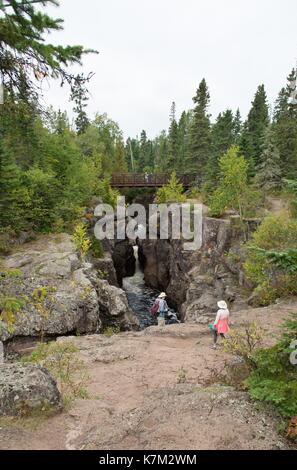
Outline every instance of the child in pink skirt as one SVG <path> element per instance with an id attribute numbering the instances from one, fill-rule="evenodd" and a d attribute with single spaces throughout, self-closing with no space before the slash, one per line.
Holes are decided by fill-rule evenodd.
<path id="1" fill-rule="evenodd" d="M 217 349 L 217 340 L 219 335 L 223 338 L 225 338 L 225 332 L 226 334 L 229 330 L 229 325 L 230 313 L 228 309 L 227 303 L 224 301 L 219 301 L 218 304 L 219 309 L 217 313 L 216 319 L 213 325 L 214 342 L 213 349 Z"/>

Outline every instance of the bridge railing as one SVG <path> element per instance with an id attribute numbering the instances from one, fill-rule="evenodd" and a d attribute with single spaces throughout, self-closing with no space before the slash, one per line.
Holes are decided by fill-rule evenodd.
<path id="1" fill-rule="evenodd" d="M 169 181 L 171 175 L 167 173 L 117 173 L 112 175 L 111 182 L 112 187 L 161 187 Z M 180 182 L 186 187 L 188 187 L 196 181 L 197 181 L 197 175 L 177 175 Z"/>

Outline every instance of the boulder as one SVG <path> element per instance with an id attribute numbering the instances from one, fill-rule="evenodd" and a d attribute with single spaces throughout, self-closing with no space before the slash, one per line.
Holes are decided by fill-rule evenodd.
<path id="1" fill-rule="evenodd" d="M 12 364 L 4 364 L 0 366 L 0 415 L 9 416 L 18 416 L 29 415 L 33 413 L 53 410 L 58 411 L 62 409 L 61 397 L 55 381 L 47 370 L 36 365 Z"/>
<path id="2" fill-rule="evenodd" d="M 101 279 L 104 273 L 89 263 L 82 263 L 78 257 L 70 236 L 66 234 L 43 236 L 35 241 L 23 246 L 13 254 L 4 259 L 4 267 L 8 273 L 12 269 L 20 271 L 20 276 L 7 275 L 1 280 L 0 294 L 19 299 L 24 303 L 21 309 L 16 315 L 12 326 L 0 321 L 0 340 L 6 341 L 16 337 L 28 337 L 57 336 L 69 334 L 81 334 L 98 332 L 102 327 L 102 317 L 105 323 L 117 324 L 123 329 L 131 329 L 133 322 L 133 315 L 130 309 L 124 292 Z M 121 299 L 118 303 L 114 301 L 107 302 L 106 297 L 110 287 L 114 298 L 114 288 Z M 110 258 L 105 264 L 112 262 Z"/>

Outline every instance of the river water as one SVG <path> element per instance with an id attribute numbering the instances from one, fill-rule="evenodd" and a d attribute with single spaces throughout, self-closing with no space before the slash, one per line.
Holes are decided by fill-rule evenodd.
<path id="1" fill-rule="evenodd" d="M 143 272 L 140 266 L 138 258 L 138 247 L 134 245 L 134 253 L 136 260 L 136 267 L 134 276 L 130 277 L 123 278 L 123 288 L 126 293 L 130 307 L 138 318 L 140 322 L 140 328 L 143 329 L 156 323 L 156 321 L 150 313 L 150 309 L 159 293 L 159 291 L 150 288 L 145 285 Z"/>

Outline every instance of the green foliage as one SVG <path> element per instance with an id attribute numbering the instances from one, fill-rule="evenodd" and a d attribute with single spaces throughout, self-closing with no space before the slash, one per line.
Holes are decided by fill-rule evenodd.
<path id="1" fill-rule="evenodd" d="M 117 326 L 109 326 L 105 328 L 103 332 L 103 335 L 109 338 L 120 333 L 120 328 Z"/>
<path id="2" fill-rule="evenodd" d="M 15 323 L 17 314 L 21 311 L 25 304 L 24 300 L 19 298 L 7 296 L 0 294 L 0 321 L 5 323 L 9 330 L 12 330 Z"/>
<path id="3" fill-rule="evenodd" d="M 19 278 L 23 276 L 23 272 L 19 269 L 9 268 L 3 267 L 0 262 L 0 279 L 12 278 Z"/>
<path id="4" fill-rule="evenodd" d="M 84 75 L 80 74 L 75 77 L 74 82 L 72 86 L 71 100 L 75 102 L 74 112 L 76 113 L 76 117 L 75 122 L 78 135 L 85 133 L 90 123 L 85 108 L 87 107 L 88 95 L 88 91 L 85 85 Z"/>
<path id="5" fill-rule="evenodd" d="M 222 156 L 219 161 L 220 175 L 219 185 L 213 194 L 210 199 L 210 207 L 213 215 L 222 215 L 226 209 L 230 208 L 237 209 L 242 219 L 244 212 L 248 192 L 247 173 L 248 165 L 244 157 L 239 155 L 239 150 L 237 146 L 232 146 L 225 155 Z"/>
<path id="6" fill-rule="evenodd" d="M 258 349 L 253 356 L 254 367 L 247 382 L 251 396 L 255 399 L 263 401 L 274 405 L 281 415 L 287 417 L 291 417 L 297 415 L 297 366 L 290 363 L 290 356 L 293 350 L 290 346 L 293 340 L 297 340 L 297 315 L 293 313 L 291 319 L 284 324 L 282 338 L 276 345 L 270 348 L 262 349 Z"/>
<path id="7" fill-rule="evenodd" d="M 280 188 L 282 184 L 282 176 L 280 164 L 280 155 L 278 150 L 273 140 L 273 134 L 272 130 L 269 126 L 265 133 L 264 137 L 264 141 L 262 147 L 262 151 L 257 169 L 256 181 L 258 186 L 264 191 L 268 191 Z"/>
<path id="8" fill-rule="evenodd" d="M 85 366 L 84 362 L 78 359 L 76 354 L 80 351 L 78 349 L 73 343 L 66 341 L 68 342 L 51 342 L 48 344 L 42 343 L 38 344 L 37 348 L 30 355 L 22 360 L 25 362 L 37 363 L 49 370 L 57 382 L 65 405 L 69 405 L 75 398 L 88 398 L 88 394 L 85 385 L 88 377 L 85 371 Z"/>
<path id="9" fill-rule="evenodd" d="M 262 151 L 263 135 L 269 123 L 269 113 L 266 94 L 264 85 L 260 85 L 258 88 L 253 101 L 251 109 L 249 112 L 247 120 L 244 126 L 240 143 L 240 148 L 249 163 L 249 174 L 253 176 L 255 173 L 255 167 L 259 165 Z"/>
<path id="10" fill-rule="evenodd" d="M 184 195 L 184 191 L 183 186 L 179 181 L 177 177 L 175 172 L 174 171 L 171 175 L 169 182 L 161 188 L 159 188 L 156 195 L 156 199 L 158 203 L 180 202 L 184 202 L 186 200 L 186 196 Z"/>
<path id="11" fill-rule="evenodd" d="M 293 195 L 294 199 L 290 201 L 290 207 L 292 215 L 295 218 L 297 218 L 297 180 L 284 180 L 290 193 Z M 296 200 L 295 198 L 296 196 Z"/>
<path id="12" fill-rule="evenodd" d="M 178 371 L 177 379 L 177 383 L 180 384 L 186 383 L 187 379 L 187 370 L 186 370 L 183 365 Z"/>
<path id="13" fill-rule="evenodd" d="M 72 82 L 73 77 L 67 70 L 68 65 L 81 64 L 82 56 L 87 53 L 96 51 L 87 50 L 80 46 L 67 46 L 55 45 L 47 42 L 45 36 L 52 32 L 63 30 L 63 20 L 52 18 L 37 7 L 37 3 L 43 6 L 60 5 L 56 0 L 25 1 L 8 0 L 0 4 L 1 17 L 0 22 L 1 40 L 0 71 L 5 85 L 10 91 L 20 93 L 23 99 L 27 99 L 31 94 L 36 94 L 41 81 L 47 77 L 60 78 L 61 82 Z"/>
<path id="14" fill-rule="evenodd" d="M 41 319 L 40 339 L 42 343 L 44 336 L 44 331 L 45 325 L 52 312 L 53 306 L 53 298 L 52 294 L 57 291 L 55 287 L 41 286 L 33 290 L 31 294 L 31 298 L 30 300 L 32 305 L 39 315 Z"/>
<path id="15" fill-rule="evenodd" d="M 211 129 L 210 118 L 207 112 L 210 98 L 209 91 L 205 79 L 203 79 L 199 85 L 195 96 L 193 99 L 194 105 L 193 118 L 190 130 L 190 137 L 189 152 L 186 161 L 186 173 L 190 173 L 194 172 L 199 174 L 200 176 L 205 174 L 206 167 L 211 151 Z"/>
<path id="16" fill-rule="evenodd" d="M 98 181 L 96 189 L 96 195 L 100 196 L 102 198 L 103 202 L 110 205 L 114 208 L 116 207 L 118 197 L 120 197 L 120 194 L 118 190 L 111 187 L 110 184 L 110 179 L 109 177 L 105 177 L 105 178 L 99 181 Z"/>
<path id="17" fill-rule="evenodd" d="M 297 70 L 292 70 L 288 78 L 286 87 L 281 90 L 276 103 L 274 121 L 273 126 L 273 130 L 275 138 L 275 142 L 279 150 L 282 173 L 283 177 L 290 179 L 297 179 L 297 167 L 296 163 L 297 157 L 297 105 L 290 102 L 289 98 L 292 92 L 292 84 L 296 77 Z"/>
<path id="18" fill-rule="evenodd" d="M 103 246 L 101 241 L 94 237 L 91 241 L 91 247 L 90 247 L 92 255 L 96 258 L 103 258 L 104 254 Z"/>
<path id="19" fill-rule="evenodd" d="M 84 261 L 92 245 L 92 243 L 87 234 L 87 227 L 84 223 L 79 223 L 75 228 L 74 232 L 72 236 L 72 239 L 76 247 L 76 248 L 79 252 L 81 259 Z"/>
<path id="20" fill-rule="evenodd" d="M 216 186 L 219 178 L 219 159 L 228 151 L 231 146 L 235 144 L 236 140 L 236 131 L 237 121 L 233 118 L 233 114 L 231 110 L 227 110 L 224 112 L 219 114 L 215 123 L 212 127 L 212 148 L 211 157 L 207 163 L 206 174 L 206 183 L 211 187 Z M 237 115 L 237 119 L 240 120 L 240 116 Z"/>
<path id="21" fill-rule="evenodd" d="M 93 195 L 101 197 L 103 201 L 115 206 L 119 195 L 118 191 L 110 187 L 108 176 L 103 177 L 103 163 L 109 159 L 106 151 L 114 153 L 115 142 L 111 141 L 109 150 L 104 150 L 108 140 L 105 135 L 105 145 L 101 139 L 97 125 L 90 124 L 85 134 L 77 135 L 70 130 L 67 116 L 49 110 L 46 126 L 37 116 L 30 125 L 25 136 L 20 133 L 24 125 L 19 114 L 20 109 L 16 103 L 13 108 L 13 113 L 17 113 L 13 120 L 12 111 L 7 102 L 1 109 L 5 119 L 0 120 L 0 133 L 2 128 L 4 139 L 0 146 L 0 153 L 2 157 L 0 161 L 0 225 L 7 230 L 11 226 L 15 231 L 26 230 L 33 230 L 47 233 L 54 230 L 59 231 L 72 228 L 74 221 L 78 219 Z M 113 164 L 109 164 L 109 170 L 113 171 Z M 30 112 L 28 106 L 24 104 L 24 108 Z M 100 123 L 103 128 L 106 124 Z M 97 115 L 96 122 L 100 119 Z M 114 165 L 118 164 L 115 159 Z M 104 133 L 102 127 L 100 132 Z M 17 139 L 12 138 L 16 135 Z"/>
<path id="22" fill-rule="evenodd" d="M 297 293 L 296 249 L 297 243 L 297 222 L 284 213 L 280 215 L 267 217 L 253 235 L 252 239 L 247 245 L 248 250 L 244 268 L 248 278 L 257 284 L 257 292 L 258 302 L 263 305 L 267 305 L 273 301 L 279 296 Z"/>
<path id="23" fill-rule="evenodd" d="M 258 248 L 254 248 L 257 253 L 265 259 L 271 262 L 275 266 L 280 269 L 288 272 L 293 273 L 297 272 L 297 249 L 289 249 L 285 251 L 281 251 L 265 250 Z"/>
<path id="24" fill-rule="evenodd" d="M 249 365 L 253 365 L 253 354 L 255 351 L 261 344 L 263 340 L 263 332 L 259 326 L 256 322 L 250 322 L 245 325 L 243 329 L 239 330 L 231 330 L 228 335 L 228 339 L 224 340 L 223 347 L 224 351 L 228 353 L 236 355 L 240 357 Z"/>

